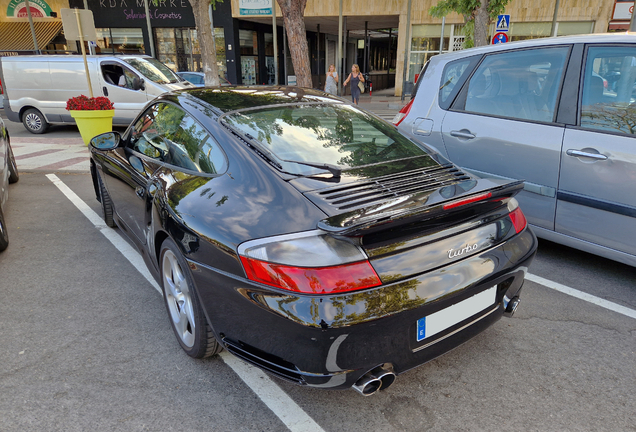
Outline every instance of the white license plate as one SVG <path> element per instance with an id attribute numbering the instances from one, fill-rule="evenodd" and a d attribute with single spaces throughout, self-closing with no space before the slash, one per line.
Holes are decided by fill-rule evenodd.
<path id="1" fill-rule="evenodd" d="M 417 342 L 421 341 L 443 331 L 464 320 L 493 305 L 496 299 L 496 287 L 493 287 L 449 307 L 422 318 L 417 321 Z"/>

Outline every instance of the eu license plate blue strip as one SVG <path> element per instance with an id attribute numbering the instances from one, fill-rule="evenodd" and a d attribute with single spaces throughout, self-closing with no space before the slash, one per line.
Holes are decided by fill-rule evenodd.
<path id="1" fill-rule="evenodd" d="M 494 304 L 496 299 L 496 287 L 493 287 L 449 307 L 422 318 L 417 321 L 417 342 L 421 341 L 447 329 L 452 326 L 472 316 Z"/>

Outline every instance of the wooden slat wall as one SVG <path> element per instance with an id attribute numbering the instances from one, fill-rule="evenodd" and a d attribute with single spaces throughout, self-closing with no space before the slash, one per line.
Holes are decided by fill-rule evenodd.
<path id="1" fill-rule="evenodd" d="M 558 17 L 558 21 L 592 21 L 609 19 L 614 4 L 613 0 L 561 0 Z M 343 16 L 406 15 L 407 0 L 343 0 Z M 506 8 L 506 13 L 511 15 L 511 22 L 551 21 L 554 9 L 555 0 L 513 0 Z M 304 16 L 310 17 L 323 16 L 339 16 L 339 0 L 308 0 Z M 441 19 L 432 18 L 428 13 L 429 8 L 436 4 L 437 0 L 412 0 L 411 24 L 421 24 L 440 23 Z M 446 23 L 462 23 L 464 18 L 456 14 L 452 14 L 447 17 Z M 239 14 L 238 0 L 232 0 L 233 17 L 242 18 Z M 276 3 L 277 16 L 281 16 L 280 9 Z"/>

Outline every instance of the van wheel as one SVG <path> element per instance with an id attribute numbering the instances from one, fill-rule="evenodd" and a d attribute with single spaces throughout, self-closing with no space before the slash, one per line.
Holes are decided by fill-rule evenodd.
<path id="1" fill-rule="evenodd" d="M 36 109 L 33 108 L 26 110 L 23 116 L 23 124 L 26 129 L 30 132 L 36 134 L 41 134 L 45 132 L 49 125 L 44 116 Z"/>

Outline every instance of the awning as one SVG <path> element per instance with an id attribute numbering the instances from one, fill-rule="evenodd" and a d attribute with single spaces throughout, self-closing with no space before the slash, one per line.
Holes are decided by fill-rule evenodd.
<path id="1" fill-rule="evenodd" d="M 0 51 L 31 51 L 35 50 L 29 22 L 0 22 Z M 62 29 L 62 23 L 60 19 L 54 21 L 34 22 L 34 26 L 39 49 L 43 49 L 53 39 L 59 34 Z"/>
<path id="2" fill-rule="evenodd" d="M 629 30 L 630 22 L 628 21 L 610 21 L 609 26 L 609 30 L 625 30 L 625 31 Z"/>

